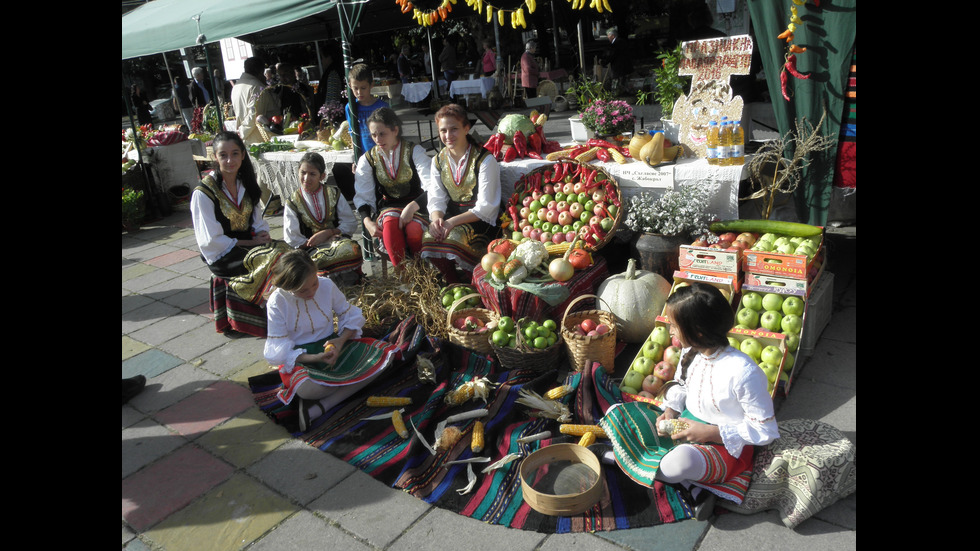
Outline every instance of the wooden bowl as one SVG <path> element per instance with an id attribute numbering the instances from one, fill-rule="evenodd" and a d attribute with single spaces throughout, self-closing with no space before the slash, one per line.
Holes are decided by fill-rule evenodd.
<path id="1" fill-rule="evenodd" d="M 551 445 L 537 450 L 523 460 L 519 468 L 524 499 L 532 509 L 547 515 L 558 516 L 569 516 L 582 513 L 594 506 L 601 499 L 603 487 L 602 468 L 597 457 L 588 449 L 577 444 L 561 443 Z M 539 467 L 550 464 L 558 465 L 564 462 L 570 462 L 577 469 L 587 467 L 595 476 L 589 485 L 584 477 L 579 477 L 567 469 L 557 474 L 559 479 L 566 473 L 564 484 L 566 488 L 571 487 L 572 491 L 557 493 L 544 492 L 541 486 L 537 489 L 533 488 Z M 555 480 L 555 490 L 563 485 L 561 480 Z"/>

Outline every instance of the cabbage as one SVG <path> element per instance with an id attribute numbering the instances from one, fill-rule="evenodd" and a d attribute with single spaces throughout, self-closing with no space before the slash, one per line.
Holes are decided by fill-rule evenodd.
<path id="1" fill-rule="evenodd" d="M 505 135 L 505 143 L 511 144 L 513 136 L 519 129 L 525 136 L 528 136 L 536 131 L 536 127 L 527 115 L 519 114 L 508 114 L 498 122 L 497 130 Z"/>

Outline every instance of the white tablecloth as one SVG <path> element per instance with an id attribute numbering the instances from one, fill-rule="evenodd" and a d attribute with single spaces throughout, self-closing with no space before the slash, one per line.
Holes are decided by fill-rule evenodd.
<path id="1" fill-rule="evenodd" d="M 150 168 L 154 178 L 155 187 L 158 192 L 167 192 L 171 187 L 185 184 L 193 188 L 200 182 L 200 175 L 194 155 L 205 156 L 205 149 L 203 143 L 198 140 L 185 140 L 171 145 L 149 147 L 144 151 L 142 159 Z M 139 154 L 133 149 L 127 155 L 129 159 L 139 160 Z"/>
<path id="2" fill-rule="evenodd" d="M 492 77 L 482 77 L 478 79 L 466 80 L 456 80 L 451 83 L 449 91 L 449 96 L 456 96 L 479 93 L 485 99 L 487 94 L 495 86 L 495 79 Z"/>
<path id="3" fill-rule="evenodd" d="M 657 167 L 651 167 L 642 162 L 633 161 L 623 164 L 612 162 L 607 163 L 595 161 L 589 164 L 602 168 L 616 179 L 624 202 L 644 191 L 650 192 L 657 198 L 670 188 L 675 190 L 685 185 L 699 183 L 707 186 L 710 194 L 708 210 L 722 219 L 738 219 L 738 192 L 740 180 L 746 176 L 745 166 L 710 166 L 705 159 L 683 159 L 674 164 Z M 548 161 L 527 158 L 508 163 L 500 163 L 502 192 L 504 198 L 509 198 L 517 181 L 525 174 L 536 168 L 553 163 Z"/>
<path id="4" fill-rule="evenodd" d="M 405 100 L 409 102 L 415 103 L 423 101 L 431 94 L 433 82 L 416 82 L 414 83 L 402 84 L 401 93 Z M 439 80 L 440 94 L 445 95 L 446 91 L 446 80 Z"/>
<path id="5" fill-rule="evenodd" d="M 277 151 L 275 152 L 267 152 L 252 156 L 252 160 L 260 182 L 267 184 L 274 194 L 278 195 L 284 200 L 291 196 L 294 191 L 299 188 L 298 173 L 300 160 L 307 151 Z M 335 163 L 354 163 L 354 149 L 349 149 L 337 151 L 330 149 L 309 149 L 319 153 L 325 160 L 328 179 Z"/>

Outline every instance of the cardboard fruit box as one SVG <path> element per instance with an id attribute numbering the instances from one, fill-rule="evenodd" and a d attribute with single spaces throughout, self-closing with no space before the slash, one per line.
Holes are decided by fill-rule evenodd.
<path id="1" fill-rule="evenodd" d="M 743 251 L 743 271 L 749 273 L 813 281 L 822 268 L 825 252 L 825 244 L 821 235 L 821 242 L 812 259 L 808 259 L 807 255 L 781 253 L 773 251 L 764 251 L 747 249 Z"/>
<path id="2" fill-rule="evenodd" d="M 681 270 L 691 270 L 732 276 L 737 278 L 740 268 L 742 252 L 737 249 L 731 250 L 691 245 L 681 245 L 679 249 L 679 266 Z"/>
<path id="3" fill-rule="evenodd" d="M 737 292 L 736 286 L 738 278 L 734 275 L 725 275 L 706 273 L 689 270 L 678 270 L 674 272 L 672 286 L 668 294 L 668 298 L 680 286 L 686 285 L 696 281 L 699 282 L 707 283 L 720 289 L 724 295 L 728 297 L 731 304 Z M 668 323 L 665 316 L 666 304 L 661 313 L 657 318 L 658 322 Z"/>
<path id="4" fill-rule="evenodd" d="M 757 333 L 774 334 L 783 337 L 786 350 L 792 358 L 790 366 L 785 369 L 790 375 L 797 372 L 796 368 L 800 363 L 802 353 L 805 349 L 803 341 L 806 335 L 806 331 L 810 302 L 804 290 L 798 289 L 791 289 L 782 287 L 743 285 L 742 292 L 742 298 L 736 310 L 736 325 L 738 327 L 740 314 L 744 308 L 745 295 L 754 292 L 764 296 L 770 293 L 779 295 L 784 301 L 787 297 L 794 296 L 803 300 L 804 308 L 801 317 L 801 327 L 794 350 L 790 350 L 790 346 L 786 342 L 787 336 L 781 331 L 774 331 L 761 326 L 754 329 L 734 328 L 741 332 L 745 332 L 753 334 Z M 788 393 L 788 384 L 783 391 Z"/>
<path id="5" fill-rule="evenodd" d="M 623 396 L 624 400 L 633 401 L 643 401 L 661 407 L 662 401 L 658 399 L 653 399 L 648 397 L 633 393 L 622 391 Z M 666 331 L 669 336 L 669 324 L 664 321 L 658 319 L 655 323 L 655 327 L 644 343 L 644 346 L 657 331 Z M 644 349 L 642 345 L 631 362 L 629 368 L 624 376 L 624 382 L 628 380 L 629 373 L 634 370 L 632 369 L 638 358 L 644 357 Z M 621 381 L 620 386 L 622 390 L 623 383 Z M 655 360 L 654 364 L 658 363 Z"/>
<path id="6" fill-rule="evenodd" d="M 776 346 L 781 351 L 782 355 L 775 377 L 776 384 L 774 384 L 770 390 L 770 397 L 775 398 L 776 392 L 780 389 L 786 361 L 786 353 L 785 336 L 781 334 L 765 331 L 753 331 L 737 328 L 732 328 L 728 335 L 730 340 L 733 339 L 738 342 L 740 348 L 743 341 L 750 337 L 756 339 L 763 349 L 768 346 Z M 731 343 L 733 347 L 736 345 Z"/>

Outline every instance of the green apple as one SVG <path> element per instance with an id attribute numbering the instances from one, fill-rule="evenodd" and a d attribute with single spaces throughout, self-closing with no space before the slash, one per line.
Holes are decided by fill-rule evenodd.
<path id="1" fill-rule="evenodd" d="M 795 314 L 791 314 L 783 317 L 780 323 L 780 326 L 783 333 L 788 335 L 790 334 L 799 335 L 802 329 L 803 324 L 802 317 Z"/>
<path id="2" fill-rule="evenodd" d="M 771 241 L 765 241 L 760 239 L 750 250 L 755 250 L 763 252 L 769 252 L 773 250 L 773 245 Z"/>
<path id="3" fill-rule="evenodd" d="M 761 353 L 764 347 L 762 345 L 759 340 L 753 337 L 747 337 L 740 342 L 739 350 L 747 355 L 758 363 L 761 358 Z"/>
<path id="4" fill-rule="evenodd" d="M 799 346 L 800 342 L 800 335 L 795 333 L 790 333 L 785 335 L 785 344 L 788 352 L 796 352 Z"/>
<path id="5" fill-rule="evenodd" d="M 671 343 L 671 338 L 668 327 L 664 325 L 659 325 L 654 328 L 648 339 L 658 343 L 663 347 L 668 347 Z"/>
<path id="6" fill-rule="evenodd" d="M 778 248 L 778 247 L 786 245 L 793 246 L 793 245 L 788 236 L 781 236 L 776 238 L 772 242 L 774 247 Z"/>
<path id="7" fill-rule="evenodd" d="M 513 333 L 515 329 L 515 322 L 513 318 L 509 316 L 502 316 L 498 321 L 498 328 L 508 333 Z"/>
<path id="8" fill-rule="evenodd" d="M 760 326 L 770 331 L 777 332 L 781 331 L 782 314 L 777 310 L 768 310 L 761 315 L 759 320 Z"/>
<path id="9" fill-rule="evenodd" d="M 742 307 L 751 309 L 757 311 L 763 310 L 763 296 L 759 293 L 754 291 L 750 291 L 743 294 L 741 302 Z"/>
<path id="10" fill-rule="evenodd" d="M 774 233 L 764 233 L 759 237 L 758 241 L 763 241 L 771 243 L 775 241 L 777 237 Z"/>
<path id="11" fill-rule="evenodd" d="M 623 393 L 638 395 L 640 391 L 638 388 L 635 388 L 624 385 L 620 385 L 620 391 Z"/>
<path id="12" fill-rule="evenodd" d="M 770 384 L 774 383 L 777 379 L 779 371 L 779 364 L 777 363 L 763 362 L 759 364 L 766 377 Z"/>
<path id="13" fill-rule="evenodd" d="M 783 367 L 785 372 L 790 372 L 795 364 L 795 357 L 791 353 L 787 352 L 785 355 L 785 359 Z"/>
<path id="14" fill-rule="evenodd" d="M 648 338 L 645 342 L 641 350 L 642 356 L 650 359 L 656 362 L 661 360 L 664 352 L 664 348 L 660 343 Z"/>
<path id="15" fill-rule="evenodd" d="M 762 351 L 760 357 L 763 363 L 770 363 L 778 365 L 782 361 L 783 353 L 776 345 L 766 345 Z"/>
<path id="16" fill-rule="evenodd" d="M 736 349 L 739 349 L 740 343 L 736 338 L 728 336 L 727 338 L 730 346 Z"/>
<path id="17" fill-rule="evenodd" d="M 639 372 L 634 369 L 630 369 L 625 375 L 621 386 L 625 386 L 637 389 L 642 389 L 642 383 L 646 375 Z M 636 391 L 630 393 L 636 394 Z"/>
<path id="18" fill-rule="evenodd" d="M 497 346 L 505 346 L 509 342 L 510 336 L 507 332 L 501 329 L 495 330 L 492 335 L 492 342 Z"/>
<path id="19" fill-rule="evenodd" d="M 768 293 L 763 296 L 763 309 L 767 311 L 780 311 L 783 302 L 783 298 L 781 295 L 774 293 Z"/>
<path id="20" fill-rule="evenodd" d="M 797 296 L 788 296 L 783 301 L 781 308 L 783 315 L 793 315 L 802 316 L 805 309 L 805 301 L 801 298 Z"/>
<path id="21" fill-rule="evenodd" d="M 644 377 L 652 373 L 656 363 L 648 357 L 640 356 L 635 359 L 631 366 L 631 370 L 639 373 Z"/>
<path id="22" fill-rule="evenodd" d="M 736 319 L 739 325 L 741 325 L 749 329 L 754 329 L 759 328 L 760 316 L 758 311 L 750 308 L 742 308 L 738 313 Z"/>

